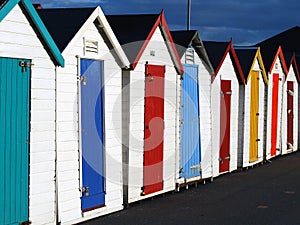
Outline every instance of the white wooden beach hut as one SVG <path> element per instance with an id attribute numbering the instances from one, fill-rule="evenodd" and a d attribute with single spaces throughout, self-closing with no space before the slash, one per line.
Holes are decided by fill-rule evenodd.
<path id="1" fill-rule="evenodd" d="M 239 133 L 238 166 L 244 168 L 263 162 L 264 158 L 265 128 L 266 108 L 267 89 L 268 81 L 266 73 L 260 51 L 260 48 L 254 47 L 252 48 L 236 48 L 236 52 L 242 69 L 245 76 L 245 81 L 246 83 L 244 87 L 240 89 L 240 104 L 242 109 L 240 113 L 240 124 L 243 124 L 242 128 Z"/>
<path id="2" fill-rule="evenodd" d="M 281 154 L 282 148 L 281 134 L 282 130 L 281 126 L 282 116 L 283 92 L 283 88 L 287 71 L 285 60 L 281 46 L 272 48 L 268 46 L 261 45 L 261 52 L 265 67 L 268 74 L 268 78 L 269 82 L 268 87 L 267 113 L 266 128 L 266 136 L 265 159 L 268 160 L 276 156 Z"/>
<path id="3" fill-rule="evenodd" d="M 56 41 L 66 61 L 66 68 L 59 68 L 57 72 L 57 146 L 58 155 L 57 159 L 58 175 L 58 218 L 61 223 L 73 223 L 83 221 L 123 209 L 122 153 L 121 122 L 121 106 L 122 94 L 121 79 L 122 71 L 129 63 L 125 55 L 99 6 L 95 8 L 78 8 L 42 9 L 38 11 L 50 32 Z"/>
<path id="4" fill-rule="evenodd" d="M 212 155 L 213 177 L 217 177 L 218 175 L 236 170 L 238 163 L 238 142 L 240 125 L 239 122 L 239 93 L 240 85 L 244 85 L 245 81 L 243 73 L 231 41 L 229 42 L 209 42 L 205 41 L 204 46 L 214 69 L 214 75 L 212 79 L 211 95 L 212 109 Z"/>
<path id="5" fill-rule="evenodd" d="M 111 15 L 106 17 L 130 61 L 130 70 L 123 71 L 123 107 L 122 111 L 123 131 L 123 159 L 124 169 L 123 173 L 124 191 L 124 204 L 130 203 L 170 191 L 175 190 L 176 158 L 176 153 L 178 149 L 179 124 L 177 119 L 179 116 L 179 82 L 178 75 L 183 73 L 183 69 L 165 19 L 163 11 L 159 14 Z"/>
<path id="6" fill-rule="evenodd" d="M 34 224 L 56 224 L 56 198 L 55 191 L 57 171 L 55 165 L 56 152 L 55 111 L 55 72 L 58 66 L 64 66 L 64 60 L 57 47 L 29 0 L 0 0 L 0 121 L 0 181 L 1 185 L 0 204 L 0 224 L 26 224 L 30 222 Z"/>
<path id="7" fill-rule="evenodd" d="M 298 150 L 299 146 L 298 145 L 298 129 L 299 131 L 298 124 L 299 124 L 298 119 L 298 113 L 299 107 L 298 109 L 299 81 L 299 76 L 298 67 L 296 62 L 296 58 L 294 53 L 285 53 L 284 55 L 287 63 L 288 71 L 283 88 L 282 119 L 281 123 L 282 131 L 282 154 L 290 153 Z"/>
<path id="8" fill-rule="evenodd" d="M 181 88 L 180 97 L 181 101 L 180 106 L 180 137 L 179 167 L 176 181 L 178 187 L 202 180 L 212 177 L 211 143 L 211 81 L 214 69 L 213 69 L 206 52 L 198 31 L 193 30 L 189 31 L 172 31 L 171 34 L 182 62 L 185 71 L 181 81 Z"/>

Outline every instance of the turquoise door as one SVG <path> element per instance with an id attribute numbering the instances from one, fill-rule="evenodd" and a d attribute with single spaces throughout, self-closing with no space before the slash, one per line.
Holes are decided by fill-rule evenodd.
<path id="1" fill-rule="evenodd" d="M 187 64 L 183 66 L 185 71 L 182 83 L 181 103 L 182 107 L 181 116 L 181 155 L 180 159 L 181 165 L 181 177 L 190 178 L 202 175 L 201 174 L 201 162 L 200 127 L 200 123 L 199 118 L 200 114 L 199 103 L 199 96 L 198 73 L 198 65 L 187 65 Z"/>
<path id="2" fill-rule="evenodd" d="M 82 157 L 82 185 L 83 183 L 82 192 L 81 205 L 82 211 L 87 211 L 104 206 L 105 202 L 104 177 L 104 146 L 103 137 L 104 123 L 103 80 L 103 62 L 94 60 L 81 59 L 80 63 L 81 73 L 81 127 Z"/>
<path id="3" fill-rule="evenodd" d="M 30 70 L 30 61 L 22 59 L 0 58 L 0 144 L 0 181 L 1 185 L 0 198 L 0 224 L 19 224 L 28 221 L 28 201 L 29 197 L 28 192 L 29 162 L 28 158 L 29 142 L 29 104 Z"/>

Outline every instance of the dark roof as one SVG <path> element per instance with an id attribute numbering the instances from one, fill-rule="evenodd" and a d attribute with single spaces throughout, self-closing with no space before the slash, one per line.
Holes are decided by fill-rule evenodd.
<path id="1" fill-rule="evenodd" d="M 271 49 L 278 48 L 279 45 L 281 45 L 283 51 L 300 52 L 300 29 L 299 25 L 294 27 L 280 33 L 261 42 L 255 45 L 257 46 L 270 47 L 273 48 Z"/>
<path id="2" fill-rule="evenodd" d="M 253 64 L 254 58 L 256 54 L 257 50 L 252 48 L 250 49 L 237 49 L 235 50 L 238 58 L 246 80 L 247 80 L 248 76 L 249 73 Z"/>
<path id="3" fill-rule="evenodd" d="M 184 30 L 180 31 L 171 31 L 171 33 L 173 40 L 176 45 L 176 48 L 179 56 L 181 59 L 188 47 L 192 46 L 198 55 L 209 67 L 211 73 L 213 73 L 213 69 L 210 61 L 206 52 L 199 34 L 198 31 L 194 30 Z"/>
<path id="4" fill-rule="evenodd" d="M 122 47 L 130 62 L 133 63 L 141 49 L 143 45 L 159 17 L 161 14 L 133 14 L 129 15 L 106 15 L 106 18 L 118 40 L 122 46 Z"/>
<path id="5" fill-rule="evenodd" d="M 207 41 L 203 41 L 204 46 L 206 50 L 208 57 L 215 71 L 217 71 L 218 68 L 223 58 L 227 48 L 228 48 L 229 42 L 221 42 Z"/>
<path id="6" fill-rule="evenodd" d="M 188 47 L 192 46 L 194 38 L 199 38 L 198 33 L 196 30 L 186 30 L 182 31 L 171 31 L 171 33 L 173 40 L 176 45 L 176 47 L 178 54 L 180 58 L 184 55 L 185 52 Z"/>
<path id="7" fill-rule="evenodd" d="M 41 9 L 37 10 L 38 13 L 57 45 L 61 52 L 63 51 L 79 30 L 87 20 L 95 9 L 96 8 L 57 8 L 55 9 Z"/>
<path id="8" fill-rule="evenodd" d="M 286 61 L 287 67 L 290 68 L 291 62 L 293 56 L 293 52 L 287 51 L 285 53 L 284 51 L 284 56 Z"/>
<path id="9" fill-rule="evenodd" d="M 294 53 L 292 52 L 300 53 L 300 28 L 299 26 L 295 26 L 274 36 L 267 39 L 261 42 L 256 44 L 255 46 L 260 46 L 261 48 L 261 52 L 264 62 L 265 68 L 269 71 L 272 65 L 275 56 L 279 46 L 282 46 L 282 51 L 286 54 L 284 55 L 288 57 L 287 52 L 291 52 L 289 54 Z M 290 63 L 288 59 L 286 63 Z"/>
<path id="10" fill-rule="evenodd" d="M 0 9 L 4 6 L 7 1 L 8 0 L 0 0 Z"/>

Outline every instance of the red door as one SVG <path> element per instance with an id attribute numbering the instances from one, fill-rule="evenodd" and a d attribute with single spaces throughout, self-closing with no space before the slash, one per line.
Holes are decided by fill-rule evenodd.
<path id="1" fill-rule="evenodd" d="M 271 131 L 271 156 L 276 156 L 276 148 L 277 138 L 278 120 L 278 97 L 279 79 L 279 74 L 274 74 L 273 76 L 273 80 L 272 97 L 272 112 Z"/>
<path id="2" fill-rule="evenodd" d="M 291 81 L 287 81 L 287 149 L 292 149 L 293 147 L 293 109 L 293 97 L 294 91 L 293 82 Z"/>
<path id="3" fill-rule="evenodd" d="M 152 193 L 159 191 L 163 189 L 163 149 L 164 127 L 164 84 L 165 66 L 161 66 L 153 65 L 146 64 L 145 71 L 145 102 L 144 137 L 144 185 L 142 189 L 144 195 Z"/>
<path id="4" fill-rule="evenodd" d="M 220 173 L 229 171 L 230 155 L 230 130 L 231 108 L 231 81 L 229 80 L 221 80 L 221 92 L 220 113 L 220 144 L 219 167 L 219 171 Z"/>

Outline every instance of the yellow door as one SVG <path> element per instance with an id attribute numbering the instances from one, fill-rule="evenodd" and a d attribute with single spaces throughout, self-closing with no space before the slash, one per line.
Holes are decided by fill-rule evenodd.
<path id="1" fill-rule="evenodd" d="M 250 162 L 254 162 L 258 160 L 258 140 L 259 142 L 258 135 L 258 129 L 259 109 L 259 72 L 257 71 L 252 71 L 251 74 L 251 86 L 250 113 Z"/>

